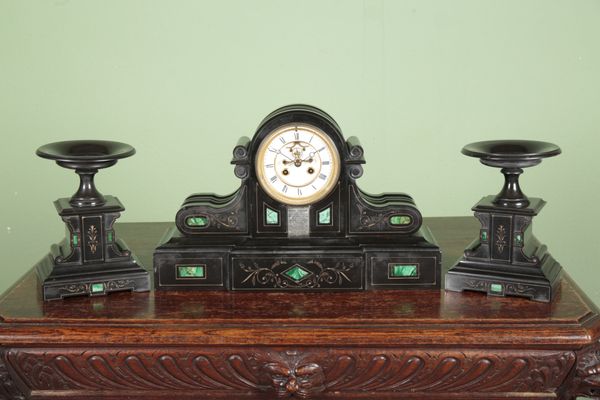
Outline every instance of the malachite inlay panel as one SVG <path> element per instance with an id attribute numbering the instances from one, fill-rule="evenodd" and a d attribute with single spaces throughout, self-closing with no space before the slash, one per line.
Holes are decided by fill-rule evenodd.
<path id="1" fill-rule="evenodd" d="M 186 220 L 186 225 L 192 227 L 206 227 L 208 224 L 208 217 L 204 216 L 194 216 L 192 217 L 188 217 Z"/>
<path id="2" fill-rule="evenodd" d="M 311 273 L 298 265 L 294 265 L 289 269 L 282 273 L 287 276 L 293 280 L 297 282 L 300 281 L 308 275 Z"/>
<path id="3" fill-rule="evenodd" d="M 403 264 L 395 264 L 391 265 L 391 269 L 390 273 L 391 277 L 414 277 L 418 276 L 418 269 L 417 265 L 413 265 L 411 264 L 407 265 Z"/>
<path id="4" fill-rule="evenodd" d="M 72 242 L 74 246 L 78 246 L 78 235 L 77 233 L 73 233 L 72 236 Z"/>
<path id="5" fill-rule="evenodd" d="M 515 235 L 515 243 L 518 245 L 522 245 L 523 243 L 523 235 L 520 233 L 519 233 Z"/>
<path id="6" fill-rule="evenodd" d="M 490 284 L 490 291 L 496 293 L 502 293 L 503 289 L 503 288 L 502 284 Z"/>
<path id="7" fill-rule="evenodd" d="M 97 293 L 104 292 L 104 284 L 102 283 L 94 283 L 90 285 L 90 289 L 91 293 Z"/>
<path id="8" fill-rule="evenodd" d="M 482 241 L 487 241 L 488 239 L 488 232 L 486 230 L 482 230 L 484 231 L 481 231 L 481 237 Z"/>
<path id="9" fill-rule="evenodd" d="M 408 225 L 412 222 L 412 218 L 410 216 L 406 215 L 394 215 L 392 216 L 391 216 L 389 221 L 391 225 Z"/>
<path id="10" fill-rule="evenodd" d="M 189 266 L 177 266 L 177 274 L 178 278 L 205 278 L 205 265 L 199 265 Z"/>
<path id="11" fill-rule="evenodd" d="M 265 214 L 265 220 L 267 225 L 279 225 L 279 212 L 270 208 L 266 207 Z"/>
<path id="12" fill-rule="evenodd" d="M 319 211 L 318 216 L 318 223 L 322 225 L 330 225 L 331 223 L 331 209 L 332 208 L 328 207 L 326 209 Z"/>
<path id="13" fill-rule="evenodd" d="M 112 242 L 114 237 L 113 232 L 114 231 L 108 231 L 107 234 L 107 240 L 108 242 Z"/>

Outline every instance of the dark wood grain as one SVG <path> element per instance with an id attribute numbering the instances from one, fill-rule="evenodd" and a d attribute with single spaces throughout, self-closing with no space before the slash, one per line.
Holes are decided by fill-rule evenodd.
<path id="1" fill-rule="evenodd" d="M 598 310 L 565 273 L 558 296 L 550 305 L 517 298 L 487 297 L 478 293 L 447 293 L 435 290 L 334 293 L 175 292 L 119 293 L 104 297 L 71 299 L 46 303 L 41 300 L 39 279 L 30 271 L 0 298 L 0 342 L 2 354 L 0 361 L 0 398 L 18 398 L 18 393 L 39 398 L 59 394 L 68 398 L 79 398 L 83 394 L 115 399 L 122 395 L 150 398 L 170 398 L 175 389 L 180 397 L 193 397 L 201 393 L 216 398 L 332 397 L 345 398 L 433 397 L 444 398 L 574 398 L 575 394 L 593 396 L 600 387 L 598 344 L 600 321 Z M 478 224 L 472 217 L 426 219 L 442 248 L 445 270 L 458 258 L 465 246 L 477 235 Z M 150 267 L 152 250 L 170 224 L 162 223 L 119 224 L 119 233 L 146 266 Z"/>

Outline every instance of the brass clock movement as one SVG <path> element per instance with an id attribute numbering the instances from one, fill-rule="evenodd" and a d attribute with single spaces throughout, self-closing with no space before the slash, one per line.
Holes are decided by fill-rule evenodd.
<path id="1" fill-rule="evenodd" d="M 220 196 L 210 193 L 193 194 L 186 199 L 176 215 L 176 226 L 168 231 L 154 253 L 155 285 L 157 289 L 288 290 L 354 290 L 440 288 L 440 251 L 428 228 L 423 226 L 421 214 L 410 196 L 402 193 L 367 194 L 355 184 L 363 174 L 364 150 L 355 137 L 345 139 L 337 123 L 323 111 L 308 105 L 291 105 L 276 110 L 262 121 L 252 139 L 241 137 L 233 151 L 234 174 L 241 179 L 241 186 L 230 195 Z"/>

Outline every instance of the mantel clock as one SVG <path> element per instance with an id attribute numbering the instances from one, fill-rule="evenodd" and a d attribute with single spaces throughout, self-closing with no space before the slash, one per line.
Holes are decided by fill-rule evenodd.
<path id="1" fill-rule="evenodd" d="M 291 105 L 276 110 L 262 121 L 252 139 L 241 137 L 233 151 L 234 174 L 241 179 L 241 186 L 231 195 L 222 196 L 206 193 L 193 194 L 186 199 L 176 215 L 176 226 L 167 232 L 154 254 L 155 285 L 157 289 L 291 290 L 347 290 L 440 288 L 440 250 L 430 232 L 422 223 L 422 217 L 411 196 L 401 193 L 367 194 L 355 184 L 362 175 L 365 161 L 363 148 L 354 136 L 345 140 L 337 123 L 323 111 L 308 105 Z"/>

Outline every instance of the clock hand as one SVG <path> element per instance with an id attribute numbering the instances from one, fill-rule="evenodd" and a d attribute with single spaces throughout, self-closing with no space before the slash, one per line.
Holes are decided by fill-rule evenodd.
<path id="1" fill-rule="evenodd" d="M 307 162 L 312 163 L 314 154 L 315 154 L 314 152 L 310 152 L 308 158 L 300 160 L 303 162 Z"/>
<path id="2" fill-rule="evenodd" d="M 287 158 L 290 161 L 283 160 L 283 164 L 285 165 L 289 164 L 293 164 L 295 165 L 293 166 L 300 167 L 305 160 L 301 159 L 301 153 L 299 152 L 293 152 L 294 158 L 294 159 L 291 158 L 281 152 L 281 150 L 278 150 L 277 154 L 280 154 Z M 312 162 L 312 158 L 311 160 L 308 162 Z"/>
<path id="3" fill-rule="evenodd" d="M 281 150 L 278 150 L 276 154 L 279 154 L 283 156 L 289 160 L 293 163 L 296 160 L 294 160 L 283 153 L 282 154 Z M 284 165 L 286 163 L 285 159 L 284 161 Z"/>
<path id="4" fill-rule="evenodd" d="M 299 159 L 293 160 L 290 159 L 290 161 L 284 160 L 283 159 L 283 164 L 285 165 L 292 164 L 296 166 L 296 167 L 300 167 L 302 164 L 303 160 Z"/>

